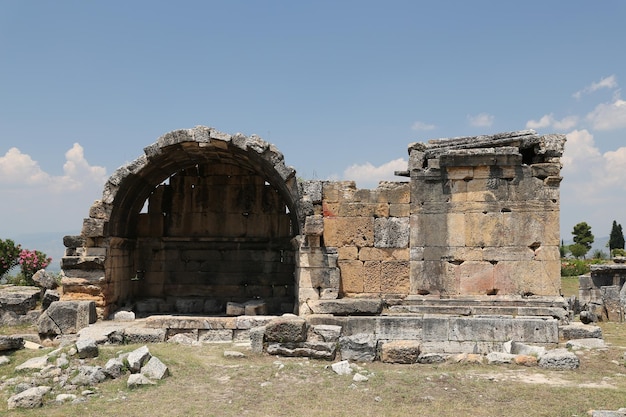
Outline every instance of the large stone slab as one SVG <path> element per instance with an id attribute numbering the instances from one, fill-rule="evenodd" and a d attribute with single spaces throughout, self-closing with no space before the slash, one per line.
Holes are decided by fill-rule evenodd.
<path id="1" fill-rule="evenodd" d="M 307 303 L 309 307 L 314 314 L 356 315 L 380 314 L 383 307 L 382 299 L 348 298 L 341 298 L 343 299 L 329 300 L 320 300 L 308 301 Z"/>
<path id="2" fill-rule="evenodd" d="M 39 333 L 48 337 L 52 337 L 63 334 L 75 334 L 80 330 L 95 322 L 97 318 L 95 304 L 93 301 L 58 301 L 50 304 L 48 308 L 40 317 L 37 324 Z"/>
<path id="3" fill-rule="evenodd" d="M 17 314 L 22 315 L 35 308 L 41 293 L 41 289 L 33 286 L 9 286 L 0 289 L 0 311 L 9 311 Z"/>
<path id="4" fill-rule="evenodd" d="M 344 336 L 339 339 L 339 346 L 342 360 L 348 360 L 364 362 L 372 362 L 376 357 L 376 340 L 373 334 L 366 334 L 362 333 L 351 336 Z"/>
<path id="5" fill-rule="evenodd" d="M 24 340 L 22 337 L 10 336 L 6 336 L 0 335 L 0 352 L 21 349 L 24 345 Z"/>

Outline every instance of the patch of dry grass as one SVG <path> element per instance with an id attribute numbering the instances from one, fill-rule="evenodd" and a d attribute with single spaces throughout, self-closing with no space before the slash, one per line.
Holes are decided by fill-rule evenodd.
<path id="1" fill-rule="evenodd" d="M 615 409 L 626 406 L 626 370 L 624 366 L 622 346 L 626 346 L 626 324 L 606 323 L 602 325 L 610 349 L 603 351 L 587 351 L 581 355 L 581 368 L 575 371 L 551 371 L 533 367 L 454 364 L 430 365 L 395 365 L 376 363 L 360 364 L 370 379 L 366 382 L 353 382 L 351 376 L 337 376 L 328 368 L 329 362 L 249 354 L 244 359 L 231 359 L 223 357 L 223 350 L 235 348 L 229 345 L 209 345 L 194 347 L 166 344 L 150 344 L 150 350 L 170 367 L 172 375 L 156 386 L 129 391 L 125 385 L 126 378 L 97 385 L 98 394 L 82 404 L 48 405 L 44 410 L 11 412 L 7 415 L 32 416 L 46 415 L 50 417 L 120 415 L 131 417 L 188 416 L 364 416 L 534 416 L 583 416 L 591 409 Z M 15 364 L 43 352 L 23 351 L 15 352 L 12 365 L 0 367 L 0 377 L 10 377 Z M 98 361 L 103 363 L 120 351 L 129 351 L 137 346 L 114 346 L 104 348 Z M 6 412 L 6 401 L 10 393 L 0 391 L 0 414 Z"/>
<path id="2" fill-rule="evenodd" d="M 561 277 L 561 292 L 564 297 L 578 296 L 579 292 L 579 280 L 578 276 L 571 276 L 567 277 Z"/>

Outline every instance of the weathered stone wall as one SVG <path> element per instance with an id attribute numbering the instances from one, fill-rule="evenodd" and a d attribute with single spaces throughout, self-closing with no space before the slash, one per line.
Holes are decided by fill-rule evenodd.
<path id="1" fill-rule="evenodd" d="M 271 312 L 295 311 L 301 315 L 314 313 L 351 315 L 440 312 L 460 314 L 490 306 L 514 315 L 531 312 L 563 319 L 560 300 L 559 223 L 560 160 L 565 139 L 562 135 L 538 135 L 531 130 L 488 136 L 437 140 L 409 145 L 409 170 L 397 173 L 410 181 L 382 182 L 375 190 L 358 189 L 352 181 L 296 181 L 294 169 L 285 166 L 281 152 L 256 136 L 228 135 L 203 127 L 169 133 L 144 150 L 145 155 L 117 171 L 106 184 L 102 200 L 93 204 L 80 237 L 66 241 L 67 255 L 63 260 L 65 298 L 94 299 L 102 316 L 111 309 L 140 299 L 161 298 L 154 312 L 172 312 L 171 298 L 201 298 L 205 303 L 184 312 L 218 314 L 226 302 L 265 299 Z M 431 302 L 471 297 L 478 305 Z"/>
<path id="2" fill-rule="evenodd" d="M 563 149 L 564 137 L 538 136 L 531 131 L 491 136 L 432 141 L 427 144 L 410 145 L 411 205 L 411 294 L 448 296 L 469 295 L 483 295 L 560 296 L 559 209 L 560 157 Z"/>

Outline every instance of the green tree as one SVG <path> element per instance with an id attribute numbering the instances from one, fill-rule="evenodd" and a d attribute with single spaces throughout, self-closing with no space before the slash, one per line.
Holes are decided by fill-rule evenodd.
<path id="1" fill-rule="evenodd" d="M 21 251 L 21 247 L 18 243 L 17 246 L 14 241 L 10 239 L 4 240 L 0 240 L 0 278 L 7 272 L 14 267 L 19 264 L 19 256 Z"/>
<path id="2" fill-rule="evenodd" d="M 568 249 L 572 255 L 573 256 L 578 259 L 585 256 L 586 254 L 589 250 L 584 245 L 577 243 L 575 244 L 569 245 Z"/>
<path id="3" fill-rule="evenodd" d="M 591 231 L 591 227 L 585 222 L 580 222 L 574 226 L 572 233 L 573 237 L 574 245 L 570 245 L 570 250 L 572 251 L 572 255 L 579 257 L 571 250 L 573 246 L 577 244 L 582 246 L 586 249 L 582 256 L 584 257 L 591 248 L 594 241 L 594 237 Z M 578 247 L 576 252 L 579 252 Z"/>
<path id="4" fill-rule="evenodd" d="M 624 237 L 621 224 L 617 224 L 614 219 L 612 226 L 609 239 L 609 248 L 611 252 L 614 249 L 624 249 L 625 243 Z"/>

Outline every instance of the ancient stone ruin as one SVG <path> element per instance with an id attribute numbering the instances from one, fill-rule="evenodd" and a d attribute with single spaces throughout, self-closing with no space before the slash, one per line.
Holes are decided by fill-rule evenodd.
<path id="1" fill-rule="evenodd" d="M 101 319 L 124 307 L 140 315 L 150 315 L 154 325 L 176 327 L 174 317 L 183 316 L 179 326 L 247 332 L 254 326 L 242 316 L 275 316 L 294 312 L 313 326 L 340 326 L 342 336 L 369 335 L 373 341 L 420 340 L 422 350 L 481 353 L 499 349 L 507 341 L 557 344 L 559 324 L 567 321 L 567 306 L 560 294 L 559 221 L 560 160 L 565 142 L 564 135 L 539 135 L 531 130 L 484 136 L 434 140 L 409 145 L 408 170 L 396 173 L 406 181 L 383 182 L 375 189 L 358 189 L 352 181 L 299 180 L 294 169 L 286 165 L 278 149 L 256 136 L 230 135 L 205 127 L 170 132 L 146 148 L 140 158 L 118 169 L 105 184 L 102 200 L 93 203 L 79 236 L 65 237 L 66 255 L 62 260 L 62 300 L 93 300 Z M 188 315 L 205 317 L 196 321 Z"/>
<path id="2" fill-rule="evenodd" d="M 619 257 L 614 259 L 614 264 L 605 264 L 591 265 L 589 274 L 579 276 L 579 294 L 578 301 L 579 303 L 581 321 L 588 322 L 605 321 L 624 322 L 626 313 L 626 258 Z"/>

